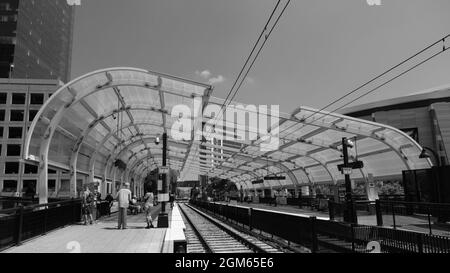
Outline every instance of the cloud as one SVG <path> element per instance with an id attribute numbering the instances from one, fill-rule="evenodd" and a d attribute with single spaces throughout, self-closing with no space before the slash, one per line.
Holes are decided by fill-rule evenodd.
<path id="1" fill-rule="evenodd" d="M 213 85 L 222 83 L 226 80 L 224 76 L 220 75 L 214 76 L 213 75 L 209 70 L 204 70 L 202 71 L 196 70 L 195 73 L 197 76 L 202 78 L 206 80 L 208 80 L 209 84 Z"/>
<path id="2" fill-rule="evenodd" d="M 255 79 L 251 77 L 247 77 L 246 79 L 247 83 L 252 84 L 256 83 L 255 82 Z"/>
<path id="3" fill-rule="evenodd" d="M 197 73 L 195 74 L 205 79 L 209 79 L 211 76 L 211 72 L 208 70 L 201 71 L 201 72 L 197 70 L 195 73 Z"/>
<path id="4" fill-rule="evenodd" d="M 225 81 L 225 78 L 221 75 L 216 76 L 218 77 L 213 77 L 209 79 L 209 83 L 212 84 L 216 84 L 221 83 Z"/>

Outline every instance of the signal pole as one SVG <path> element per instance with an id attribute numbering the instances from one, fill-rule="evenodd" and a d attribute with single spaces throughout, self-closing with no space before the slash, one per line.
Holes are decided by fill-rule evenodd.
<path id="1" fill-rule="evenodd" d="M 160 228 L 168 228 L 168 215 L 166 212 L 166 201 L 162 201 L 161 204 L 161 211 L 158 216 L 158 222 L 157 227 Z M 162 139 L 163 143 L 162 160 L 162 165 L 165 169 L 167 161 L 167 133 L 164 133 Z M 168 196 L 167 187 L 167 177 L 166 173 L 162 173 L 162 187 L 161 196 L 165 199 L 167 194 Z"/>
<path id="2" fill-rule="evenodd" d="M 352 191 L 350 175 L 348 172 L 345 172 L 345 184 L 346 192 L 345 197 L 346 209 L 344 215 L 344 221 L 347 222 L 353 223 L 357 223 L 356 212 L 355 214 L 353 203 Z M 344 165 L 343 167 L 348 170 L 349 167 L 351 170 L 351 167 L 348 160 L 348 139 L 346 138 L 342 138 L 343 156 L 344 161 Z"/>

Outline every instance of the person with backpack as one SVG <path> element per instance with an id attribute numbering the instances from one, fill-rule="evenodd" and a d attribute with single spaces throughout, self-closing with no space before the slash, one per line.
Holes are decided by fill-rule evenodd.
<path id="1" fill-rule="evenodd" d="M 82 206 L 84 222 L 84 225 L 87 225 L 88 219 L 89 218 L 90 225 L 91 224 L 93 224 L 94 220 L 93 221 L 92 211 L 92 207 L 94 203 L 94 196 L 92 192 L 90 190 L 88 186 L 86 186 L 82 196 Z"/>

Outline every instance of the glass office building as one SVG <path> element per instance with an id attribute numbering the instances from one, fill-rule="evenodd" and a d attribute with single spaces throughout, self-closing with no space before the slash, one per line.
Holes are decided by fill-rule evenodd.
<path id="1" fill-rule="evenodd" d="M 74 8 L 68 5 L 66 1 L 60 0 L 0 0 L 0 78 L 7 78 L 38 79 L 58 79 L 64 82 L 68 81 L 70 77 L 72 42 L 74 19 Z"/>
<path id="2" fill-rule="evenodd" d="M 0 197 L 8 197 L 19 196 L 31 186 L 35 191 L 38 179 L 38 166 L 23 162 L 22 158 L 24 138 L 31 123 L 41 107 L 62 84 L 62 82 L 55 80 L 11 79 L 0 79 Z M 49 170 L 49 177 L 48 181 L 49 185 L 50 197 L 59 197 L 64 195 L 64 175 L 69 175 L 56 170 Z"/>

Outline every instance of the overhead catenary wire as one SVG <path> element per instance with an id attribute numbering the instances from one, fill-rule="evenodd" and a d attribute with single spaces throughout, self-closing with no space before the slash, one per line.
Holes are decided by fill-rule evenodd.
<path id="1" fill-rule="evenodd" d="M 279 21 L 285 12 L 291 0 L 288 0 L 272 26 L 269 31 L 264 37 L 263 43 L 261 45 L 249 67 L 247 69 L 244 76 L 241 79 L 240 83 L 228 103 L 226 103 L 226 99 L 222 105 L 219 115 L 223 113 L 223 109 L 225 104 L 227 104 L 227 108 L 235 97 L 239 91 L 247 76 L 251 70 L 265 45 L 273 31 L 277 25 Z M 280 2 L 278 1 L 271 15 L 255 45 L 256 46 L 262 36 L 267 29 L 267 27 L 277 8 Z M 241 75 L 246 66 L 247 65 L 252 53 L 254 52 L 255 46 L 245 64 L 238 77 L 235 82 L 236 83 Z M 228 98 L 232 91 L 235 85 L 234 84 L 227 97 Z M 218 119 L 222 118 L 221 115 Z M 211 135 L 209 133 L 208 137 Z"/>
<path id="2" fill-rule="evenodd" d="M 228 106 L 233 100 L 252 67 L 257 59 L 271 34 L 291 1 L 292 0 L 288 0 L 281 12 L 278 16 L 275 22 L 271 28 L 269 33 L 265 35 L 269 25 L 279 6 L 280 6 L 281 0 L 278 0 L 269 17 L 265 25 L 253 47 L 238 75 L 227 95 L 220 109 L 219 114 L 215 117 L 213 122 L 222 118 L 223 109 Z M 263 36 L 264 36 L 264 40 L 252 62 L 250 66 L 245 73 L 245 77 L 241 77 L 245 70 L 248 64 L 252 58 L 253 54 L 256 50 Z M 234 89 L 239 81 L 241 79 L 237 89 L 235 91 Z M 227 104 L 227 100 L 233 93 L 233 96 Z M 196 153 L 200 147 L 196 147 Z M 209 137 L 211 133 L 207 136 Z"/>
<path id="3" fill-rule="evenodd" d="M 250 71 L 254 65 L 261 52 L 269 38 L 288 6 L 291 1 L 292 0 L 288 0 L 272 26 L 267 34 L 265 34 L 270 23 L 281 1 L 279 0 L 274 8 L 256 42 L 245 62 L 234 83 L 222 105 L 220 108 L 219 114 L 215 118 L 215 121 L 223 117 L 222 114 L 225 107 L 229 106 L 232 101 L 241 87 Z M 263 43 L 260 46 L 249 67 L 246 69 L 247 65 L 252 58 L 252 56 L 261 40 L 264 35 Z M 237 89 L 233 90 L 239 80 L 240 82 Z M 231 94 L 233 95 L 227 104 L 227 101 Z M 241 77 L 245 69 L 246 71 L 244 77 Z"/>
<path id="4" fill-rule="evenodd" d="M 326 106 L 314 112 L 305 118 L 302 118 L 305 120 L 317 114 L 321 114 L 322 115 L 318 118 L 313 119 L 310 123 L 320 120 L 341 109 L 370 94 L 401 77 L 420 66 L 426 63 L 447 51 L 450 47 L 446 47 L 445 41 L 450 37 L 450 34 L 449 34 L 428 46 L 404 60 L 398 64 L 390 68 L 386 71 L 377 76 L 365 83 L 336 100 L 330 103 Z M 347 97 L 374 82 L 399 67 L 431 49 L 432 48 L 441 43 L 442 41 L 443 45 L 441 50 L 416 64 L 404 71 L 381 84 L 360 95 L 359 96 L 327 113 L 322 113 L 322 111 L 332 105 L 333 105 Z M 282 131 L 284 132 L 297 125 L 296 122 Z M 298 129 L 301 129 L 307 125 L 304 125 Z"/>
<path id="5" fill-rule="evenodd" d="M 278 1 L 271 13 L 265 25 L 258 38 L 253 47 L 244 64 L 234 82 L 223 103 L 221 108 L 223 108 L 236 85 L 251 58 L 257 46 L 261 40 L 261 39 L 266 31 L 269 24 L 278 7 L 282 0 L 278 0 Z"/>
<path id="6" fill-rule="evenodd" d="M 328 104 L 320 109 L 315 111 L 303 119 L 305 120 L 317 114 L 323 114 L 319 118 L 315 119 L 311 122 L 317 121 L 347 106 L 363 97 L 368 95 L 409 72 L 434 58 L 448 50 L 450 48 L 445 46 L 445 41 L 450 37 L 450 33 L 444 37 L 434 42 L 416 53 L 405 59 L 398 64 L 394 66 L 363 84 L 354 89 L 337 99 Z M 343 105 L 333 110 L 328 113 L 322 113 L 322 111 L 344 99 L 353 94 L 372 83 L 391 72 L 410 61 L 428 51 L 440 43 L 443 43 L 443 49 L 430 57 L 424 60 L 405 71 L 383 83 Z M 297 124 L 294 124 L 284 129 L 284 131 L 288 130 Z M 303 125 L 300 129 L 304 127 Z"/>

